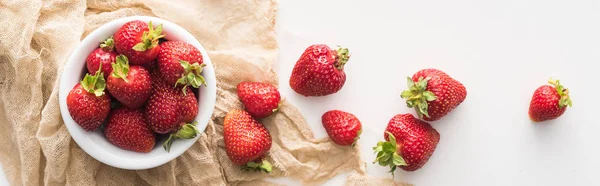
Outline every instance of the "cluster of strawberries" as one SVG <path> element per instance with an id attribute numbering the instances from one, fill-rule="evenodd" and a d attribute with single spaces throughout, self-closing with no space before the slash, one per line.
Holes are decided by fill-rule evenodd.
<path id="1" fill-rule="evenodd" d="M 67 106 L 71 116 L 77 124 L 87 131 L 92 131 L 102 127 L 105 136 L 111 143 L 123 149 L 139 152 L 150 152 L 155 145 L 157 134 L 169 134 L 168 138 L 163 145 L 168 152 L 174 139 L 179 138 L 187 139 L 196 137 L 199 133 L 193 122 L 198 112 L 198 101 L 194 90 L 206 83 L 201 75 L 204 64 L 202 55 L 197 48 L 183 41 L 166 41 L 162 32 L 162 25 L 153 28 L 152 23 L 146 23 L 138 20 L 125 23 L 112 37 L 101 43 L 99 47 L 89 54 L 86 60 L 87 69 L 89 73 L 70 91 L 67 97 Z"/>
<path id="2" fill-rule="evenodd" d="M 422 167 L 432 155 L 440 139 L 440 135 L 428 122 L 439 120 L 459 105 L 465 100 L 467 93 L 465 86 L 442 71 L 435 69 L 424 69 L 417 72 L 411 77 L 407 78 L 408 89 L 401 93 L 401 97 L 406 99 L 406 103 L 409 108 L 414 108 L 418 117 L 408 113 L 395 115 L 389 122 L 383 136 L 386 141 L 380 141 L 373 149 L 377 155 L 373 163 L 377 163 L 382 166 L 390 166 L 392 175 L 397 166 L 407 171 L 414 171 Z M 265 83 L 251 82 L 239 83 L 237 92 L 247 111 L 239 110 L 230 111 L 225 118 L 224 140 L 228 156 L 236 165 L 242 165 L 246 169 L 268 172 L 272 171 L 269 163 L 264 160 L 265 154 L 271 147 L 271 137 L 265 127 L 253 118 L 265 118 L 279 109 L 280 94 L 274 86 Z M 325 96 L 338 92 L 345 83 L 346 76 L 344 70 L 344 66 L 350 58 L 350 54 L 347 48 L 339 48 L 334 50 L 325 45 L 317 44 L 308 47 L 296 63 L 289 82 L 292 89 L 299 94 L 306 96 Z M 567 90 L 555 80 L 549 80 L 553 86 L 546 85 L 542 86 L 535 91 L 530 104 L 529 113 L 531 120 L 538 122 L 557 118 L 565 112 L 567 106 L 572 104 Z M 331 140 L 341 146 L 354 146 L 362 131 L 362 127 L 358 118 L 353 114 L 339 110 L 332 110 L 322 114 L 322 123 Z"/>
<path id="3" fill-rule="evenodd" d="M 264 125 L 257 120 L 265 118 L 271 115 L 279 109 L 281 98 L 280 94 L 276 87 L 267 83 L 257 82 L 242 82 L 237 85 L 237 92 L 238 96 L 246 110 L 235 109 L 228 112 L 224 120 L 224 129 L 223 137 L 227 155 L 234 164 L 241 166 L 245 170 L 263 171 L 269 173 L 272 171 L 272 165 L 265 159 L 265 155 L 271 147 L 272 143 L 271 135 Z"/>
<path id="4" fill-rule="evenodd" d="M 228 112 L 224 120 L 224 141 L 227 154 L 231 161 L 246 170 L 263 171 L 268 173 L 272 171 L 271 163 L 264 159 L 272 144 L 272 139 L 269 132 L 264 125 L 257 120 L 268 117 L 279 110 L 281 98 L 280 94 L 276 87 L 267 83 L 259 82 L 242 82 L 237 85 L 237 94 L 246 110 L 235 109 Z M 323 96 L 335 93 L 341 89 L 345 81 L 345 75 L 343 67 L 350 57 L 348 49 L 344 48 L 333 50 L 325 45 L 312 45 L 305 51 L 296 64 L 290 82 L 291 87 L 297 92 L 305 96 Z M 343 145 L 349 145 L 355 142 L 361 128 L 360 123 L 356 117 L 347 117 L 352 114 L 337 110 L 326 112 L 323 117 L 324 125 L 333 140 L 337 143 Z"/>
<path id="5" fill-rule="evenodd" d="M 194 46 L 182 41 L 167 41 L 163 39 L 162 24 L 156 27 L 141 21 L 132 21 L 125 24 L 110 38 L 105 41 L 86 58 L 88 74 L 67 95 L 67 105 L 71 118 L 86 131 L 96 130 L 104 124 L 103 131 L 108 141 L 123 149 L 139 152 L 150 152 L 155 145 L 157 133 L 170 135 L 163 145 L 168 152 L 174 139 L 181 138 L 194 138 L 200 133 L 192 122 L 198 113 L 198 101 L 194 90 L 206 84 L 201 74 L 204 65 L 202 55 Z M 385 141 L 380 142 L 372 149 L 378 154 L 374 163 L 390 167 L 392 172 L 398 167 L 411 172 L 422 167 L 432 155 L 440 139 L 440 135 L 427 121 L 436 121 L 446 115 L 465 100 L 467 93 L 464 85 L 438 69 L 423 69 L 407 79 L 408 89 L 400 94 L 405 99 L 407 106 L 416 110 L 418 118 L 410 114 L 398 114 L 389 121 L 384 136 Z M 242 82 L 237 85 L 237 93 L 246 110 L 235 109 L 228 112 L 224 120 L 224 141 L 227 153 L 231 161 L 247 170 L 272 172 L 271 164 L 265 160 L 265 155 L 271 147 L 272 141 L 269 131 L 257 119 L 267 118 L 279 109 L 281 97 L 276 87 L 267 83 L 255 82 Z M 347 48 L 332 49 L 325 45 L 308 46 L 296 63 L 289 82 L 292 89 L 303 96 L 325 96 L 338 92 L 344 85 L 346 78 L 344 67 L 351 56 Z M 536 90 L 530 103 L 529 116 L 534 122 L 558 118 L 572 104 L 567 90 L 556 80 L 549 80 L 553 86 L 545 85 Z M 363 129 L 358 118 L 350 113 L 339 110 L 331 110 L 323 114 L 322 123 L 332 141 L 343 146 L 354 146 Z"/>

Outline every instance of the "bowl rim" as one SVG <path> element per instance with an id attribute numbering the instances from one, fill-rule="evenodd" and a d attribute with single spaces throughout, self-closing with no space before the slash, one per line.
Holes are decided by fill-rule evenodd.
<path id="1" fill-rule="evenodd" d="M 89 34 L 77 45 L 64 65 L 59 84 L 59 104 L 62 118 L 69 133 L 77 144 L 88 154 L 97 160 L 103 163 L 114 167 L 131 170 L 137 170 L 153 168 L 164 164 L 178 157 L 190 148 L 204 134 L 203 132 L 199 135 L 192 139 L 182 139 L 176 140 L 173 144 L 170 152 L 146 158 L 142 160 L 122 157 L 115 154 L 106 149 L 103 149 L 90 138 L 90 133 L 96 133 L 99 129 L 92 131 L 85 131 L 72 119 L 66 105 L 66 98 L 71 89 L 81 80 L 81 74 L 73 73 L 68 73 L 83 68 L 85 73 L 85 59 L 87 55 L 86 48 L 93 43 L 97 44 L 98 38 L 106 39 L 106 31 L 112 35 L 120 27 L 127 22 L 135 20 L 140 20 L 146 22 L 152 21 L 154 25 L 163 24 L 163 31 L 175 35 L 183 40 L 199 49 L 203 57 L 204 68 L 202 74 L 207 83 L 207 87 L 201 87 L 197 98 L 199 103 L 198 114 L 195 119 L 198 130 L 203 131 L 205 130 L 212 116 L 216 100 L 216 78 L 213 65 L 205 49 L 193 35 L 182 27 L 172 22 L 160 18 L 147 16 L 131 16 L 110 21 L 97 28 Z M 137 153 L 133 152 L 114 147 L 122 153 Z M 74 84 L 70 83 L 73 76 L 80 78 Z M 158 142 L 152 151 L 157 150 Z M 147 153 L 138 153 L 141 157 Z M 165 151 L 161 147 L 159 150 Z"/>

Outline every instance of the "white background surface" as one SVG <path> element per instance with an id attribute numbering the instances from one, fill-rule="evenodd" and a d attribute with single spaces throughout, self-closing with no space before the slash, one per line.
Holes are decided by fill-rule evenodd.
<path id="1" fill-rule="evenodd" d="M 423 168 L 414 172 L 396 171 L 396 179 L 422 186 L 537 185 L 597 185 L 600 163 L 600 126 L 596 116 L 600 102 L 597 97 L 598 85 L 597 77 L 600 60 L 600 0 L 515 0 L 493 1 L 489 0 L 419 1 L 396 0 L 380 1 L 306 0 L 300 1 L 280 0 L 278 25 L 281 53 L 277 68 L 280 76 L 280 90 L 285 98 L 300 109 L 318 137 L 327 137 L 319 119 L 326 110 L 341 109 L 356 114 L 362 122 L 364 130 L 359 144 L 365 161 L 370 162 L 375 158 L 370 148 L 382 137 L 387 121 L 396 114 L 410 112 L 399 95 L 406 86 L 404 78 L 423 68 L 439 68 L 467 86 L 468 95 L 465 102 L 443 119 L 431 124 L 441 133 L 441 140 L 433 156 Z M 306 47 L 314 42 L 349 47 L 353 55 L 346 67 L 347 81 L 342 90 L 334 95 L 316 98 L 303 98 L 290 89 L 288 82 L 294 63 Z M 526 113 L 532 92 L 551 76 L 559 79 L 570 90 L 574 105 L 558 120 L 536 124 L 530 122 Z M 368 174 L 383 177 L 391 177 L 385 168 L 368 163 Z M 345 181 L 346 173 L 331 180 L 327 185 L 342 185 Z M 278 182 L 295 185 L 299 183 L 279 178 Z M 5 184 L 0 173 L 0 185 Z"/>
<path id="2" fill-rule="evenodd" d="M 598 185 L 600 161 L 600 126 L 596 116 L 600 102 L 597 97 L 598 85 L 597 77 L 600 60 L 600 1 L 594 0 L 561 1 L 547 0 L 515 0 L 493 1 L 488 0 L 414 1 L 399 0 L 393 1 L 326 1 L 316 0 L 300 1 L 282 0 L 279 9 L 278 26 L 281 54 L 278 64 L 281 91 L 284 97 L 299 108 L 318 137 L 327 137 L 319 118 L 329 109 L 341 109 L 356 114 L 362 122 L 364 130 L 359 143 L 369 174 L 382 177 L 391 177 L 385 168 L 370 163 L 374 158 L 371 147 L 381 140 L 388 121 L 396 114 L 415 111 L 407 108 L 399 93 L 406 88 L 405 78 L 423 68 L 439 68 L 466 85 L 468 93 L 466 100 L 456 109 L 441 120 L 430 123 L 441 133 L 441 140 L 429 162 L 421 169 L 414 172 L 396 171 L 396 179 L 422 186 L 539 185 Z M 289 77 L 296 61 L 306 47 L 315 43 L 324 43 L 333 47 L 340 45 L 350 48 L 352 56 L 345 69 L 347 76 L 346 84 L 340 92 L 330 96 L 305 98 L 295 93 L 289 86 Z M 558 78 L 571 92 L 574 105 L 558 120 L 536 124 L 530 122 L 527 112 L 533 90 L 547 82 L 550 77 Z M 334 185 L 344 184 L 345 174 L 327 183 Z"/>

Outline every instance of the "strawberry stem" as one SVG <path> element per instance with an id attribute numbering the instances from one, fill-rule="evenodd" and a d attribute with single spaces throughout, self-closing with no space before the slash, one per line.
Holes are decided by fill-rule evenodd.
<path id="1" fill-rule="evenodd" d="M 115 62 L 111 64 L 113 69 L 112 76 L 123 79 L 126 83 L 130 83 L 129 82 L 127 78 L 129 70 L 129 65 L 128 58 L 124 55 L 120 54 L 122 55 L 117 56 Z"/>
<path id="2" fill-rule="evenodd" d="M 408 165 L 402 157 L 402 156 L 398 154 L 398 145 L 394 136 L 394 135 L 386 131 L 389 140 L 383 141 L 378 142 L 377 146 L 373 147 L 374 152 L 377 154 L 377 158 L 375 159 L 373 163 L 377 163 L 382 166 L 390 166 L 390 172 L 393 176 L 395 169 L 399 166 L 406 166 Z"/>
<path id="3" fill-rule="evenodd" d="M 420 119 L 424 115 L 429 117 L 428 110 L 428 101 L 433 101 L 437 99 L 437 97 L 431 91 L 427 90 L 427 84 L 431 77 L 421 78 L 415 83 L 410 77 L 407 77 L 407 84 L 409 89 L 402 92 L 401 95 L 402 98 L 406 99 L 407 106 L 410 108 L 415 108 L 415 109 Z"/>
<path id="4" fill-rule="evenodd" d="M 179 130 L 174 133 L 170 134 L 168 139 L 164 142 L 163 147 L 167 152 L 170 152 L 170 148 L 172 144 L 175 139 L 190 139 L 195 138 L 199 133 L 200 135 L 200 131 L 195 127 L 196 121 L 195 121 L 191 124 L 186 124 L 182 126 Z"/>
<path id="5" fill-rule="evenodd" d="M 556 80 L 552 78 L 550 78 L 548 82 L 550 84 L 554 86 L 557 92 L 561 98 L 559 101 L 559 108 L 562 108 L 568 105 L 570 107 L 572 107 L 572 102 L 569 95 L 569 90 L 565 88 L 560 84 L 559 80 Z"/>
<path id="6" fill-rule="evenodd" d="M 253 171 L 257 172 L 261 171 L 267 173 L 271 173 L 272 171 L 272 164 L 266 160 L 262 160 L 262 161 L 258 163 L 254 162 L 249 162 L 244 166 L 240 169 L 247 171 L 253 170 Z"/>
<path id="7" fill-rule="evenodd" d="M 190 64 L 189 62 L 182 60 L 179 61 L 184 70 L 184 72 L 181 78 L 177 80 L 176 84 L 174 85 L 175 87 L 178 85 L 183 85 L 183 86 L 182 90 L 185 96 L 187 93 L 186 89 L 189 85 L 195 88 L 199 88 L 202 85 L 206 86 L 206 82 L 204 78 L 201 74 L 203 69 L 206 65 L 207 64 L 200 64 L 196 63 Z"/>
<path id="8" fill-rule="evenodd" d="M 104 89 L 106 88 L 106 84 L 102 70 L 102 64 L 101 62 L 99 68 L 92 77 L 88 72 L 85 76 L 80 83 L 81 85 L 84 89 L 85 90 L 90 93 L 94 93 L 97 97 L 104 95 Z"/>
<path id="9" fill-rule="evenodd" d="M 114 47 L 114 41 L 112 36 L 108 38 L 100 44 L 100 48 L 101 48 L 106 51 L 113 51 Z"/>
<path id="10" fill-rule="evenodd" d="M 348 48 L 343 48 L 339 46 L 338 47 L 336 50 L 337 54 L 336 56 L 336 60 L 335 67 L 340 70 L 344 70 L 344 66 L 348 61 L 351 55 L 350 54 Z"/>
<path id="11" fill-rule="evenodd" d="M 134 46 L 133 49 L 137 51 L 142 52 L 155 47 L 159 45 L 159 39 L 164 37 L 165 35 L 162 34 L 163 27 L 162 24 L 158 25 L 155 29 L 153 26 L 151 20 L 148 24 L 148 27 L 149 31 L 144 31 L 142 37 L 142 41 Z"/>

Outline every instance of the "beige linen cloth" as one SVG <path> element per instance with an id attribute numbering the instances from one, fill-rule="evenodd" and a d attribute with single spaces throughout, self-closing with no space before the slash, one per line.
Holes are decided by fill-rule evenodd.
<path id="1" fill-rule="evenodd" d="M 222 136 L 222 121 L 227 111 L 233 108 L 242 108 L 234 89 L 240 81 L 260 81 L 278 85 L 277 77 L 272 67 L 278 56 L 278 46 L 275 35 L 277 0 L 265 0 L 135 1 L 99 0 L 77 1 L 72 0 L 24 1 L 0 0 L 0 108 L 0 161 L 11 185 L 246 185 L 267 184 L 265 177 L 289 177 L 299 180 L 308 185 L 319 184 L 340 173 L 351 172 L 346 185 L 401 185 L 388 179 L 378 179 L 365 175 L 365 164 L 356 148 L 335 146 L 329 139 L 315 139 L 300 112 L 294 107 L 285 103 L 277 114 L 262 121 L 273 136 L 273 145 L 268 156 L 274 167 L 274 173 L 268 174 L 242 171 L 231 163 L 224 150 Z M 146 170 L 130 171 L 107 166 L 89 156 L 73 141 L 62 120 L 58 100 L 59 78 L 63 67 L 72 51 L 87 34 L 108 21 L 132 15 L 144 15 L 160 17 L 180 25 L 192 33 L 206 48 L 214 64 L 218 81 L 218 97 L 213 118 L 199 140 L 180 157 L 159 167 Z"/>

